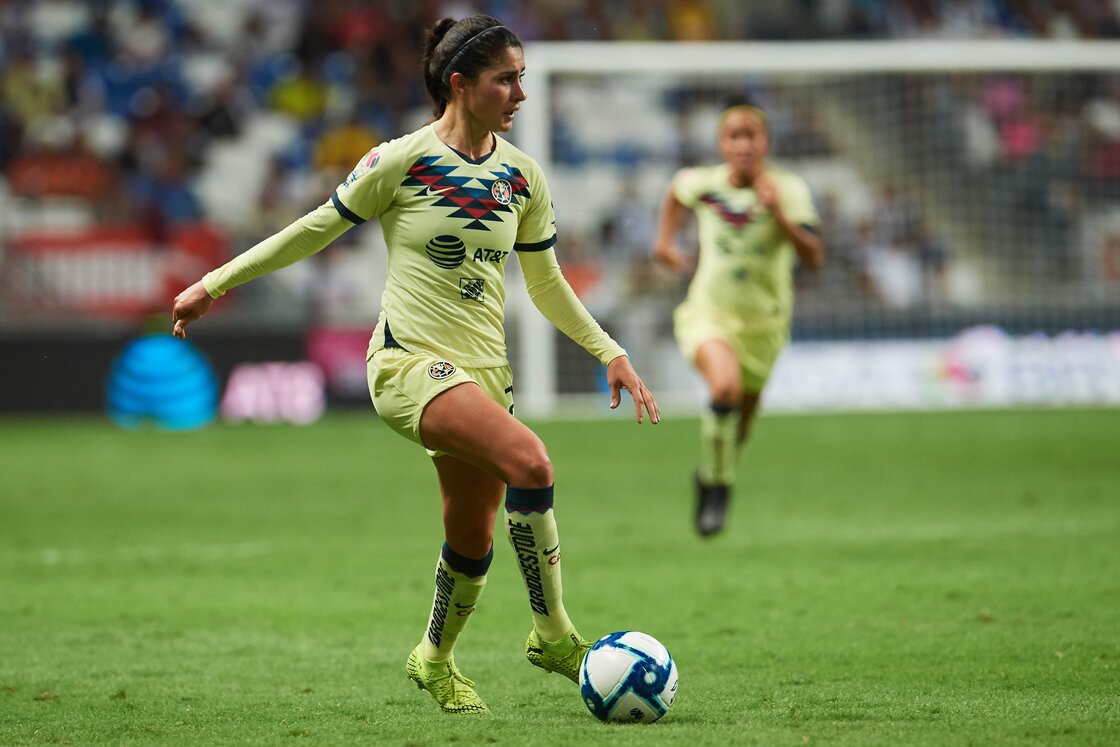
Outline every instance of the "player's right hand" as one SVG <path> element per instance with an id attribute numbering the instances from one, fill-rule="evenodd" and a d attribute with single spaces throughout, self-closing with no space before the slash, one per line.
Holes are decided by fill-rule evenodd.
<path id="1" fill-rule="evenodd" d="M 178 294 L 174 300 L 172 315 L 173 325 L 173 335 L 180 339 L 186 339 L 186 325 L 202 317 L 209 309 L 214 301 L 200 280 Z"/>
<path id="2" fill-rule="evenodd" d="M 673 271 L 680 273 L 686 273 L 691 269 L 689 257 L 684 253 L 673 243 L 663 243 L 657 245 L 654 250 L 654 256 L 655 260 Z"/>
<path id="3" fill-rule="evenodd" d="M 764 172 L 755 178 L 751 186 L 754 190 L 759 201 L 764 207 L 772 213 L 779 211 L 781 207 L 779 190 L 776 183 L 770 175 Z"/>

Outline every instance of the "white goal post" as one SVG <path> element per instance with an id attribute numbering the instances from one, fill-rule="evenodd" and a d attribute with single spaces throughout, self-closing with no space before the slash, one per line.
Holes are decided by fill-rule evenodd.
<path id="1" fill-rule="evenodd" d="M 921 40 L 852 42 L 602 43 L 560 42 L 526 44 L 525 87 L 529 97 L 523 102 L 513 136 L 518 145 L 541 163 L 547 178 L 553 174 L 551 115 L 553 81 L 556 76 L 578 74 L 609 76 L 642 75 L 687 76 L 810 75 L 815 78 L 840 75 L 885 74 L 1044 72 L 1120 72 L 1120 43 L 1103 41 L 1038 41 L 994 40 L 960 41 Z M 555 340 L 548 322 L 532 307 L 520 283 L 510 283 L 510 316 L 517 324 L 518 412 L 531 416 L 554 415 L 563 403 L 558 391 Z M 610 121 L 602 122 L 604 132 L 617 125 Z M 563 250 L 564 235 L 561 229 L 558 246 Z"/>

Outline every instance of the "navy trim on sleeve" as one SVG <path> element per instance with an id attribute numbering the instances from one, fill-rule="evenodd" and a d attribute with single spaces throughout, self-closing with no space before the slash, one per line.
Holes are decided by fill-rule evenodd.
<path id="1" fill-rule="evenodd" d="M 820 233 L 819 227 L 816 225 L 803 223 L 798 226 L 819 237 Z"/>
<path id="2" fill-rule="evenodd" d="M 331 197 L 331 202 L 342 217 L 354 224 L 359 225 L 366 221 L 352 211 L 343 204 L 338 195 L 336 190 Z"/>
<path id="3" fill-rule="evenodd" d="M 556 244 L 557 238 L 555 234 L 548 239 L 540 242 L 530 243 L 514 243 L 514 251 L 535 252 L 547 250 Z"/>

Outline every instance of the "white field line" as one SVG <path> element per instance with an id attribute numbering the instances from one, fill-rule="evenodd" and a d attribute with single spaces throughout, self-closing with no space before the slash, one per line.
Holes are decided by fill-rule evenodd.
<path id="1" fill-rule="evenodd" d="M 79 565 L 98 562 L 151 562 L 184 561 L 220 562 L 264 556 L 272 551 L 269 543 L 261 541 L 218 544 L 193 544 L 126 546 L 112 549 L 50 548 L 20 554 L 33 555 L 43 566 Z"/>
<path id="2" fill-rule="evenodd" d="M 774 522 L 771 531 L 751 542 L 761 545 L 811 542 L 815 544 L 876 544 L 902 542 L 935 542 L 1012 538 L 1016 537 L 1042 539 L 1050 537 L 1063 537 L 1120 536 L 1120 523 L 1085 520 L 1066 520 L 1046 523 L 1044 527 L 1037 521 L 1025 522 L 1008 521 L 993 523 L 886 525 L 860 526 L 852 524 L 833 524 L 829 526 L 791 527 L 792 531 L 782 531 L 782 522 Z"/>

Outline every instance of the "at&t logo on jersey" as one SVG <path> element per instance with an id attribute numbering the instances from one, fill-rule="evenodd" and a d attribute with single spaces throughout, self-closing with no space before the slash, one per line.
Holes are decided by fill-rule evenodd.
<path id="1" fill-rule="evenodd" d="M 467 248 L 464 243 L 459 237 L 452 235 L 440 235 L 429 240 L 425 246 L 425 252 L 434 264 L 441 269 L 454 269 L 460 267 L 467 258 Z M 510 253 L 509 251 L 479 247 L 474 249 L 470 257 L 471 262 L 503 264 Z"/>
<path id="2" fill-rule="evenodd" d="M 430 240 L 425 247 L 426 253 L 436 266 L 445 269 L 453 269 L 459 267 L 466 258 L 466 249 L 462 240 L 452 235 L 440 235 Z"/>
<path id="3" fill-rule="evenodd" d="M 428 374 L 431 378 L 438 380 L 445 379 L 452 375 L 456 372 L 456 368 L 452 363 L 445 361 L 438 361 L 429 365 Z"/>

